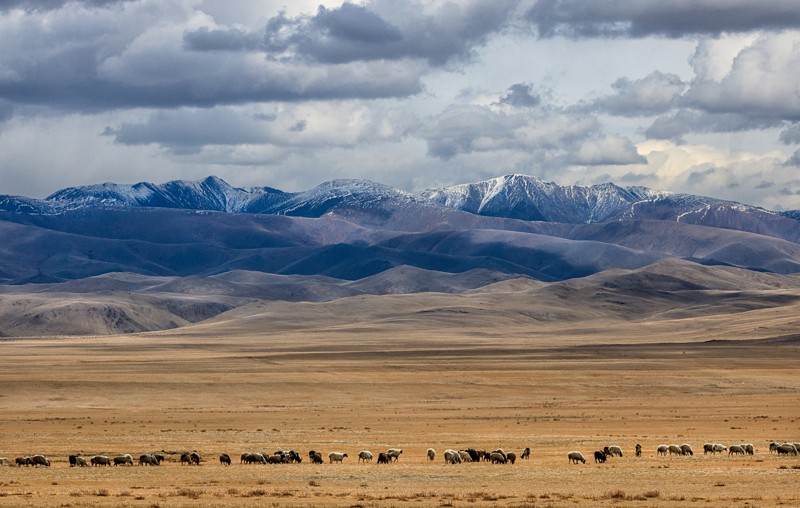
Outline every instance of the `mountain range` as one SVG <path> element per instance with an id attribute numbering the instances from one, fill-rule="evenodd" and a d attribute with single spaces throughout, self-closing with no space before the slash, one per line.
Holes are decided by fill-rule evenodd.
<path id="1" fill-rule="evenodd" d="M 42 200 L 16 196 L 0 197 L 0 334 L 83 333 L 84 328 L 108 334 L 183 326 L 259 301 L 328 301 L 357 296 L 431 292 L 458 294 L 517 279 L 529 284 L 566 285 L 616 270 L 636 272 L 674 260 L 697 266 L 729 267 L 748 280 L 757 272 L 787 277 L 800 272 L 800 223 L 797 212 L 780 213 L 731 201 L 617 185 L 561 186 L 529 176 L 509 175 L 490 180 L 413 194 L 365 180 L 332 180 L 305 192 L 291 193 L 268 187 L 238 189 L 213 176 L 198 182 L 137 183 L 133 185 L 105 184 L 63 189 Z M 652 290 L 672 291 L 674 281 L 660 276 L 648 278 Z M 73 314 L 91 315 L 92 327 L 76 324 Z"/>

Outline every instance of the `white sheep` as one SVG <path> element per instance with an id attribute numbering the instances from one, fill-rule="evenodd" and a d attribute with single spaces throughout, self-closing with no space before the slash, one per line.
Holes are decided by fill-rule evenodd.
<path id="1" fill-rule="evenodd" d="M 390 460 L 398 461 L 399 457 L 403 450 L 398 448 L 391 448 L 387 450 L 387 454 Z"/>
<path id="2" fill-rule="evenodd" d="M 373 454 L 370 452 L 365 450 L 358 453 L 358 461 L 369 462 L 373 460 Z"/>
<path id="3" fill-rule="evenodd" d="M 624 455 L 620 446 L 609 446 L 608 449 L 607 454 L 613 456 L 617 456 L 621 457 Z"/>
<path id="4" fill-rule="evenodd" d="M 736 454 L 741 455 L 745 455 L 745 449 L 740 445 L 731 445 L 728 449 L 729 456 Z"/>
<path id="5" fill-rule="evenodd" d="M 329 458 L 329 462 L 331 463 L 335 462 L 342 463 L 344 458 L 348 456 L 346 453 L 335 452 L 331 452 L 328 454 Z"/>
<path id="6" fill-rule="evenodd" d="M 450 464 L 454 464 L 461 463 L 461 459 L 460 454 L 456 451 L 451 449 L 447 449 L 444 453 L 444 459 L 446 463 Z"/>
<path id="7" fill-rule="evenodd" d="M 427 457 L 428 461 L 434 461 L 435 459 L 436 454 L 435 449 L 431 448 L 430 447 L 427 451 Z"/>
<path id="8" fill-rule="evenodd" d="M 473 462 L 472 458 L 468 452 L 463 450 L 457 451 L 460 456 L 462 462 L 470 463 Z"/>
<path id="9" fill-rule="evenodd" d="M 716 453 L 722 453 L 728 450 L 728 448 L 720 443 L 717 443 L 713 444 L 713 452 Z"/>
<path id="10" fill-rule="evenodd" d="M 581 462 L 584 464 L 586 463 L 586 460 L 580 451 L 572 451 L 568 453 L 568 459 L 570 463 L 578 464 L 576 463 Z"/>

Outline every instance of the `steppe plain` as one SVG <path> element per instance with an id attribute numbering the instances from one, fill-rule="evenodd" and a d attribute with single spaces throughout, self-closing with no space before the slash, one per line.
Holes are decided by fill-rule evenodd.
<path id="1" fill-rule="evenodd" d="M 51 468 L 0 467 L 0 506 L 456 506 L 800 506 L 800 458 L 769 455 L 769 441 L 800 441 L 800 332 L 800 279 L 673 261 L 636 271 L 613 270 L 580 280 L 548 285 L 527 279 L 508 280 L 458 295 L 434 293 L 353 297 L 324 302 L 255 302 L 199 323 L 169 331 L 115 336 L 50 336 L 32 339 L 3 339 L 0 348 L 0 455 L 10 458 L 42 452 L 53 460 Z M 289 448 L 306 454 L 309 449 L 348 452 L 344 464 L 240 465 L 238 455 L 246 451 L 272 451 Z M 68 468 L 67 454 L 139 454 L 166 450 L 169 460 L 160 467 Z M 527 445 L 534 453 L 513 465 L 470 464 L 444 465 L 443 449 L 472 447 L 520 452 Z M 755 457 L 703 456 L 702 444 L 708 442 L 756 444 Z M 377 453 L 391 447 L 404 449 L 399 462 L 387 465 L 357 463 L 356 454 L 364 449 Z M 690 457 L 660 457 L 655 448 L 661 444 L 692 443 L 696 453 Z M 621 445 L 626 455 L 599 465 L 591 460 L 592 451 L 613 444 Z M 181 466 L 172 452 L 197 451 L 205 458 L 200 467 Z M 589 459 L 587 465 L 569 465 L 566 454 L 579 449 Z M 216 460 L 221 453 L 231 454 L 235 464 L 226 468 Z M 428 446 L 440 454 L 432 464 L 424 456 Z M 712 289 L 682 286 L 680 281 L 704 284 Z M 632 456 L 635 443 L 643 445 L 642 457 Z"/>

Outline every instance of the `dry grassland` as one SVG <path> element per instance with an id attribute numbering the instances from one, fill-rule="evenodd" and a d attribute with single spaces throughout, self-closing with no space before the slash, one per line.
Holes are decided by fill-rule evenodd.
<path id="1" fill-rule="evenodd" d="M 800 440 L 798 307 L 790 306 L 703 318 L 519 325 L 472 311 L 391 320 L 351 317 L 346 325 L 333 318 L 316 321 L 305 305 L 288 305 L 282 321 L 254 312 L 176 331 L 133 336 L 10 341 L 0 344 L 0 455 L 10 458 L 42 452 L 54 460 L 51 468 L 0 467 L 0 506 L 345 506 L 493 506 L 516 507 L 579 506 L 800 506 L 800 459 L 769 455 L 769 440 Z M 200 467 L 180 466 L 174 453 L 162 467 L 68 468 L 67 454 L 80 452 L 84 455 L 159 452 L 199 451 L 205 460 Z M 239 453 L 292 448 L 305 455 L 309 449 L 348 452 L 345 464 L 239 465 Z M 510 465 L 471 464 L 445 465 L 440 457 L 445 448 L 471 447 L 520 452 L 526 446 L 533 447 L 533 458 Z M 729 444 L 751 441 L 757 448 L 755 457 L 703 456 L 702 443 L 711 441 Z M 376 454 L 391 446 L 404 449 L 398 464 L 357 464 L 356 454 L 364 448 Z M 698 453 L 691 457 L 657 457 L 654 449 L 661 444 L 691 443 Z M 619 443 L 626 455 L 598 466 L 590 459 L 594 449 Z M 585 465 L 569 465 L 565 454 L 580 449 L 590 462 Z M 221 466 L 216 459 L 223 451 L 235 458 L 232 467 Z M 424 460 L 428 446 L 440 453 L 434 464 Z M 643 457 L 633 457 L 634 444 L 643 444 Z M 733 342 L 699 343 L 708 339 L 729 339 Z"/>

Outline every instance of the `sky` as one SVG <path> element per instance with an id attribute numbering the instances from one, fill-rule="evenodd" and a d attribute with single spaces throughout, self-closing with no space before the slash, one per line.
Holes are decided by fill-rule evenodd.
<path id="1" fill-rule="evenodd" d="M 109 182 L 199 180 L 213 174 L 238 187 L 267 186 L 298 192 L 336 178 L 368 179 L 413 192 L 519 173 L 566 185 L 590 185 L 604 182 L 705 195 L 781 210 L 800 208 L 800 3 L 795 0 L 368 0 L 361 2 L 281 0 L 0 0 L 0 193 L 42 198 L 63 187 Z"/>

